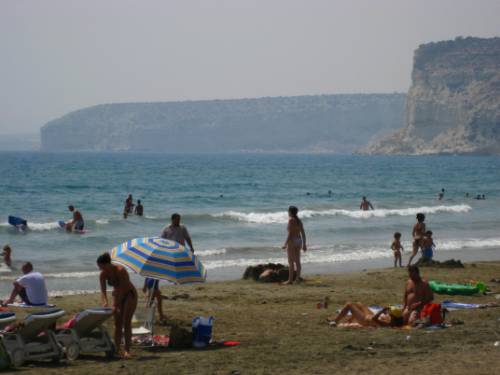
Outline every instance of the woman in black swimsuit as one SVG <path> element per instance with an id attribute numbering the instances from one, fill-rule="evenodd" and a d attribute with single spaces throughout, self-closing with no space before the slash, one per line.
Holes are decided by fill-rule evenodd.
<path id="1" fill-rule="evenodd" d="M 126 359 L 130 357 L 130 351 L 132 331 L 131 323 L 137 304 L 138 297 L 137 292 L 134 286 L 130 281 L 128 273 L 125 268 L 111 264 L 111 258 L 109 253 L 105 253 L 97 258 L 97 265 L 101 271 L 100 276 L 101 295 L 104 308 L 108 306 L 108 302 L 106 290 L 106 283 L 113 288 L 113 312 L 115 324 L 115 344 L 117 348 L 117 352 L 121 357 Z M 119 352 L 123 335 L 125 339 L 125 344 L 123 353 Z"/>

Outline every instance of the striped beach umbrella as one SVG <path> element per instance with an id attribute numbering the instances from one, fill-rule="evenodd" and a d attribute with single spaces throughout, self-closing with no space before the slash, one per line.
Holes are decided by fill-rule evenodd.
<path id="1" fill-rule="evenodd" d="M 126 267 L 143 276 L 151 278 L 165 280 L 179 284 L 185 284 L 199 282 L 204 282 L 206 278 L 206 269 L 189 248 L 182 245 L 176 242 L 158 237 L 134 238 L 112 249 L 111 254 L 112 262 Z"/>

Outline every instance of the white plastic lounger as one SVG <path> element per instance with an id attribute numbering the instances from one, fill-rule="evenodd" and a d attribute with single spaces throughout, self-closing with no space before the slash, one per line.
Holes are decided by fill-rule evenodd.
<path id="1" fill-rule="evenodd" d="M 75 318 L 76 321 L 72 327 L 67 329 L 58 330 L 56 334 L 57 341 L 62 344 L 65 349 L 66 356 L 68 360 L 76 360 L 81 353 L 93 353 L 104 352 L 108 358 L 113 357 L 115 350 L 115 346 L 108 333 L 102 325 L 112 314 L 112 308 L 91 308 L 79 313 Z"/>
<path id="2" fill-rule="evenodd" d="M 61 359 L 63 353 L 62 348 L 57 342 L 54 333 L 51 329 L 55 324 L 58 318 L 64 315 L 64 310 L 57 309 L 34 313 L 27 316 L 15 331 L 11 332 L 4 332 L 1 338 L 4 345 L 10 357 L 14 367 L 20 367 L 27 360 L 51 359 L 57 362 Z"/>
<path id="3" fill-rule="evenodd" d="M 0 330 L 2 330 L 8 325 L 16 320 L 16 314 L 12 312 L 1 312 L 0 315 Z"/>
<path id="4" fill-rule="evenodd" d="M 157 304 L 153 303 L 151 305 L 144 308 L 137 308 L 133 318 L 133 323 L 141 325 L 132 328 L 132 334 L 133 338 L 139 338 L 141 342 L 143 338 L 150 338 L 146 341 L 152 343 L 149 345 L 142 345 L 140 344 L 135 346 L 142 346 L 147 347 L 154 346 L 153 334 L 154 328 L 154 320 L 156 305 Z"/>

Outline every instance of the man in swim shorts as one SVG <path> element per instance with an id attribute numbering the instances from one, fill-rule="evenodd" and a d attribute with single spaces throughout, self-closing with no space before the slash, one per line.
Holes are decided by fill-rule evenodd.
<path id="1" fill-rule="evenodd" d="M 421 278 L 418 266 L 413 265 L 408 267 L 409 278 L 406 284 L 403 305 L 403 318 L 405 323 L 412 323 L 414 320 L 419 318 L 420 312 L 426 304 L 433 301 L 433 293 L 427 281 Z"/>
<path id="2" fill-rule="evenodd" d="M 417 254 L 419 249 L 422 245 L 421 242 L 425 235 L 426 229 L 425 222 L 424 224 L 425 219 L 425 215 L 422 213 L 417 213 L 416 218 L 417 222 L 414 226 L 412 232 L 413 241 L 412 248 L 412 254 L 409 259 L 408 266 L 410 266 L 413 259 Z"/>

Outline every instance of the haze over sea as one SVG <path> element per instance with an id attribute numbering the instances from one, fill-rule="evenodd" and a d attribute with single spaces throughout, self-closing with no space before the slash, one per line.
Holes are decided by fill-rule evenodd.
<path id="1" fill-rule="evenodd" d="M 0 266 L 0 296 L 6 296 L 23 261 L 32 261 L 36 269 L 44 273 L 52 294 L 98 289 L 98 274 L 95 262 L 98 255 L 131 238 L 158 235 L 172 213 L 179 212 L 193 239 L 196 253 L 208 269 L 209 280 L 240 278 L 245 266 L 266 262 L 286 262 L 285 252 L 280 249 L 286 236 L 287 208 L 292 204 L 299 207 L 308 238 L 308 250 L 303 257 L 305 273 L 324 272 L 392 265 L 390 245 L 394 231 L 402 232 L 404 249 L 410 250 L 411 229 L 417 212 L 425 212 L 427 226 L 434 232 L 437 259 L 500 259 L 500 157 L 445 156 L 433 157 L 374 157 L 329 155 L 265 154 L 177 155 L 163 154 L 101 154 L 79 153 L 58 154 L 5 152 L 0 154 L 0 245 L 10 243 L 13 249 L 14 271 Z M 58 227 L 57 221 L 70 219 L 67 204 L 74 204 L 84 215 L 88 233 L 81 235 L 66 233 Z M 141 199 L 145 208 L 145 217 L 122 218 L 123 203 L 128 193 L 133 194 L 134 200 Z M 7 223 L 8 214 L 28 219 L 30 231 L 23 235 Z M 363 212 L 359 210 L 360 197 L 365 194 L 375 207 L 375 211 Z M 486 201 L 463 197 L 467 191 L 471 195 L 486 194 Z M 437 201 L 437 193 L 442 188 L 446 189 L 445 200 Z M 408 252 L 404 252 L 403 261 L 407 260 Z"/>

